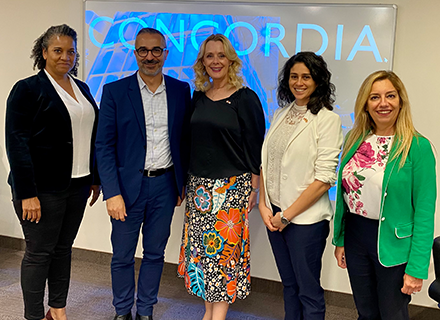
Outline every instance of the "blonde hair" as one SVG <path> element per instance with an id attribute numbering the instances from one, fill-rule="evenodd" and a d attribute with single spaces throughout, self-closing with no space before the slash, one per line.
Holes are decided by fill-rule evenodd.
<path id="1" fill-rule="evenodd" d="M 200 47 L 197 57 L 196 61 L 193 67 L 195 74 L 194 83 L 196 90 L 204 92 L 208 91 L 212 85 L 210 78 L 203 63 L 203 59 L 206 51 L 206 46 L 209 41 L 220 41 L 223 45 L 223 46 L 227 59 L 231 61 L 231 64 L 228 69 L 228 83 L 233 86 L 237 88 L 237 90 L 243 87 L 243 79 L 240 74 L 242 63 L 231 43 L 228 38 L 221 34 L 213 34 L 204 40 Z"/>
<path id="2" fill-rule="evenodd" d="M 398 76 L 394 72 L 382 70 L 370 74 L 363 82 L 359 90 L 355 105 L 355 118 L 353 128 L 350 132 L 344 145 L 342 156 L 343 159 L 359 138 L 364 140 L 369 133 L 376 131 L 376 125 L 367 111 L 367 103 L 374 83 L 378 81 L 389 80 L 397 91 L 400 102 L 400 110 L 395 125 L 395 134 L 394 143 L 397 143 L 397 149 L 390 161 L 402 155 L 399 167 L 403 166 L 408 155 L 413 137 L 418 135 L 414 127 L 412 120 L 409 99 L 404 85 Z"/>

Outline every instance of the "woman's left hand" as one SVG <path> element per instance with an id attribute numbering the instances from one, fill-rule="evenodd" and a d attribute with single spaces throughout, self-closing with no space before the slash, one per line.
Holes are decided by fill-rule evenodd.
<path id="1" fill-rule="evenodd" d="M 249 198 L 248 208 L 248 212 L 251 212 L 252 210 L 255 206 L 257 202 L 257 193 L 252 191 L 251 192 Z"/>
<path id="2" fill-rule="evenodd" d="M 277 212 L 275 216 L 272 217 L 271 221 L 273 226 L 279 229 L 277 230 L 281 232 L 286 226 L 281 221 L 281 219 L 280 212 Z"/>
<path id="3" fill-rule="evenodd" d="M 89 204 L 91 206 L 93 206 L 99 197 L 101 189 L 101 186 L 99 185 L 92 185 L 90 189 L 89 196 L 89 198 L 91 194 L 92 196 L 91 200 Z"/>
<path id="4" fill-rule="evenodd" d="M 342 246 L 337 246 L 336 245 L 334 254 L 337 261 L 338 266 L 343 269 L 346 269 L 347 267 L 345 256 L 345 248 Z"/>
<path id="5" fill-rule="evenodd" d="M 402 289 L 401 287 L 401 292 L 405 294 L 410 295 L 421 291 L 423 283 L 423 280 L 421 279 L 416 278 L 405 273 L 403 278 L 404 282 Z"/>

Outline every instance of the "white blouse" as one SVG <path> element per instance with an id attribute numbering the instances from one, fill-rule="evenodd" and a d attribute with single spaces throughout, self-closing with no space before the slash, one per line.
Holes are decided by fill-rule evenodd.
<path id="1" fill-rule="evenodd" d="M 274 131 L 268 141 L 268 150 L 267 175 L 266 182 L 267 180 L 266 191 L 272 203 L 280 208 L 280 185 L 282 162 L 283 156 L 288 144 L 291 139 L 293 133 L 303 118 L 307 111 L 307 106 L 299 106 L 293 103 L 290 108 L 284 120 Z"/>
<path id="2" fill-rule="evenodd" d="M 73 147 L 73 155 L 72 178 L 78 178 L 86 176 L 90 174 L 90 158 L 92 135 L 93 128 L 95 117 L 95 112 L 92 105 L 84 96 L 74 81 L 69 76 L 69 80 L 75 94 L 76 100 L 65 91 L 45 69 L 46 74 L 69 112 L 72 127 Z"/>

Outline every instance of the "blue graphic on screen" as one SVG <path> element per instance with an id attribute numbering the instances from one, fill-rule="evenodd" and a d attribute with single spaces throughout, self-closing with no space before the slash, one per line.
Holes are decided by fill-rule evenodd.
<path id="1" fill-rule="evenodd" d="M 113 18 L 99 16 L 92 11 L 86 11 L 86 21 L 89 38 L 94 45 L 100 49 L 93 61 L 89 60 L 92 65 L 86 80 L 95 99 L 99 102 L 101 97 L 103 85 L 132 74 L 138 69 L 133 52 L 135 35 L 142 27 L 152 27 L 161 31 L 167 38 L 168 57 L 163 72 L 168 75 L 190 83 L 193 78 L 192 66 L 196 59 L 200 43 L 213 33 L 221 33 L 228 37 L 243 62 L 242 72 L 245 84 L 256 92 L 262 103 L 267 119 L 277 107 L 276 98 L 276 89 L 278 66 L 279 46 L 276 39 L 283 37 L 282 30 L 276 28 L 279 24 L 279 17 L 260 17 L 202 14 L 157 13 L 145 12 L 117 12 Z M 107 30 L 103 41 L 99 41 L 94 37 L 102 33 Z M 269 35 L 273 43 L 266 45 Z M 267 25 L 275 27 L 267 29 Z M 271 34 L 267 35 L 268 29 Z"/>
<path id="2" fill-rule="evenodd" d="M 166 74 L 191 84 L 193 77 L 193 71 L 192 66 L 196 59 L 199 47 L 203 40 L 213 33 L 221 33 L 228 37 L 243 62 L 242 67 L 242 74 L 246 85 L 254 90 L 260 98 L 265 114 L 267 128 L 269 128 L 273 112 L 278 108 L 276 96 L 277 77 L 279 65 L 278 56 L 289 57 L 281 42 L 285 33 L 278 17 L 259 17 L 204 14 L 155 13 L 147 12 L 116 12 L 113 18 L 100 16 L 92 11 L 86 11 L 85 21 L 88 27 L 88 38 L 97 49 L 98 53 L 93 57 L 86 50 L 86 63 L 92 63 L 89 72 L 86 76 L 86 80 L 96 101 L 100 103 L 103 85 L 133 74 L 138 68 L 135 57 L 133 53 L 135 36 L 142 27 L 152 27 L 161 31 L 167 37 L 167 48 L 169 52 L 163 71 Z M 335 200 L 335 188 L 330 188 L 330 200 Z M 99 36 L 99 40 L 94 36 Z"/>

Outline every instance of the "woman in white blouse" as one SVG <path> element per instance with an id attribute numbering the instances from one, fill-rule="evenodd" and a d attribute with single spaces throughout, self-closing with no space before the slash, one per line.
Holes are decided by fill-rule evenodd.
<path id="1" fill-rule="evenodd" d="M 38 74 L 19 81 L 13 87 L 7 100 L 6 123 L 6 149 L 11 169 L 8 180 L 11 187 L 14 207 L 21 224 L 26 242 L 26 248 L 21 268 L 21 280 L 25 309 L 25 318 L 33 320 L 46 319 L 67 320 L 65 308 L 70 279 L 71 249 L 82 219 L 88 197 L 93 193 L 90 205 L 94 204 L 99 195 L 99 178 L 97 174 L 94 157 L 94 143 L 98 113 L 98 109 L 86 84 L 71 77 L 77 74 L 78 61 L 76 32 L 66 25 L 52 26 L 35 41 L 31 57 L 34 61 L 34 66 L 41 70 Z M 48 302 L 50 309 L 45 317 L 43 304 L 46 281 L 49 289 Z"/>
<path id="2" fill-rule="evenodd" d="M 320 284 L 321 260 L 329 230 L 329 222 L 333 212 L 327 192 L 337 179 L 335 172 L 342 143 L 341 121 L 338 115 L 332 112 L 334 99 L 334 86 L 330 81 L 331 75 L 323 58 L 311 52 L 300 52 L 289 59 L 279 74 L 278 99 L 280 107 L 275 113 L 263 145 L 262 154 L 261 183 L 259 210 L 267 228 L 269 238 L 284 288 L 285 319 L 325 320 L 324 292 Z"/>

